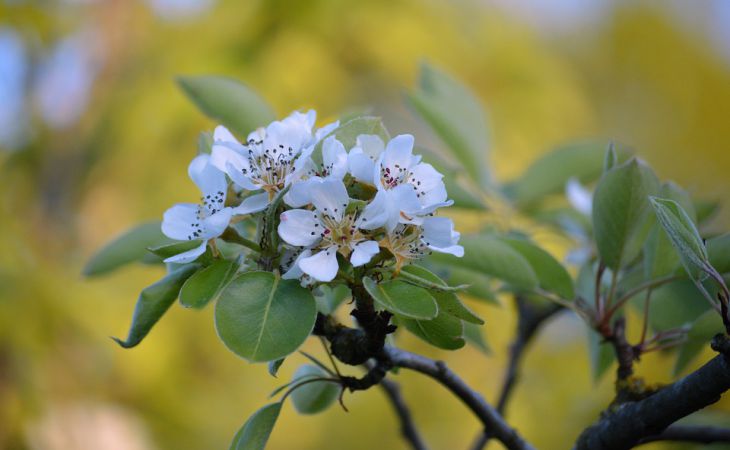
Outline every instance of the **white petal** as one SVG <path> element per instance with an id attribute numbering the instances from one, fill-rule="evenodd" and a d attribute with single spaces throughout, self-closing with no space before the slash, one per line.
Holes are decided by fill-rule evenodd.
<path id="1" fill-rule="evenodd" d="M 268 193 L 264 192 L 263 193 L 257 194 L 252 195 L 244 199 L 239 206 L 233 208 L 233 214 L 239 215 L 256 213 L 263 210 L 267 207 L 270 202 Z"/>
<path id="2" fill-rule="evenodd" d="M 349 202 L 349 197 L 344 183 L 340 180 L 332 178 L 328 178 L 311 184 L 310 193 L 312 203 L 318 211 L 325 213 L 339 222 L 340 221 Z"/>
<path id="3" fill-rule="evenodd" d="M 220 236 L 228 226 L 233 212 L 231 207 L 227 207 L 205 218 L 201 223 L 203 231 L 201 237 L 205 239 L 209 239 Z"/>
<path id="4" fill-rule="evenodd" d="M 368 156 L 373 160 L 375 160 L 381 155 L 385 148 L 385 145 L 382 139 L 377 135 L 370 135 L 364 134 L 362 135 L 358 135 L 356 139 L 356 148 L 359 148 L 364 154 Z"/>
<path id="5" fill-rule="evenodd" d="M 333 136 L 329 136 L 323 143 L 322 150 L 322 156 L 324 167 L 328 172 L 328 176 L 332 176 L 336 178 L 342 179 L 346 173 L 348 164 L 348 156 L 343 144 Z"/>
<path id="6" fill-rule="evenodd" d="M 316 130 L 315 134 L 315 138 L 313 144 L 315 144 L 322 139 L 326 137 L 336 129 L 338 128 L 340 124 L 339 119 L 322 127 Z"/>
<path id="7" fill-rule="evenodd" d="M 311 256 L 311 249 L 305 249 L 299 253 L 295 260 L 291 265 L 289 269 L 282 275 L 282 279 L 297 279 L 302 277 L 303 272 L 299 266 L 299 262 L 304 258 Z"/>
<path id="8" fill-rule="evenodd" d="M 282 239 L 290 245 L 307 247 L 313 245 L 321 239 L 322 226 L 312 211 L 297 209 L 282 212 L 280 219 L 280 223 L 278 227 L 278 232 Z"/>
<path id="9" fill-rule="evenodd" d="M 204 196 L 221 193 L 225 202 L 225 194 L 227 190 L 227 183 L 223 172 L 211 164 L 211 156 L 207 154 L 202 154 L 195 157 L 191 162 L 188 168 L 188 173 L 190 177 L 200 189 Z"/>
<path id="10" fill-rule="evenodd" d="M 165 263 L 176 263 L 180 264 L 189 263 L 195 260 L 206 251 L 207 241 L 202 241 L 199 246 L 185 252 L 169 257 L 164 260 Z"/>
<path id="11" fill-rule="evenodd" d="M 410 167 L 412 160 L 412 152 L 414 143 L 414 139 L 412 135 L 404 134 L 406 135 L 399 135 L 390 140 L 387 145 L 383 154 L 383 167 L 387 167 L 392 169 L 397 166 L 406 169 Z"/>
<path id="12" fill-rule="evenodd" d="M 388 191 L 389 202 L 389 215 L 387 227 L 389 231 L 393 230 L 398 223 L 411 223 L 415 217 L 421 214 L 422 207 L 415 191 L 411 185 L 407 184 L 402 184 Z"/>
<path id="13" fill-rule="evenodd" d="M 371 184 L 375 184 L 374 177 L 373 177 L 375 166 L 375 162 L 359 148 L 355 147 L 348 155 L 348 161 L 349 171 L 353 177 L 359 181 Z"/>
<path id="14" fill-rule="evenodd" d="M 214 133 L 214 142 L 228 142 L 238 144 L 240 145 L 240 143 L 226 127 L 222 125 L 220 125 L 215 128 Z"/>
<path id="15" fill-rule="evenodd" d="M 200 205 L 189 203 L 179 203 L 165 211 L 161 228 L 163 233 L 169 238 L 177 240 L 189 240 L 193 238 L 192 234 L 195 230 L 193 224 L 198 223 L 199 218 Z"/>
<path id="16" fill-rule="evenodd" d="M 313 177 L 306 180 L 293 182 L 289 190 L 284 198 L 286 204 L 294 208 L 299 208 L 311 203 L 311 198 L 310 191 L 312 184 L 321 182 L 321 178 L 317 177 Z"/>
<path id="17" fill-rule="evenodd" d="M 592 193 L 584 187 L 576 178 L 570 178 L 566 184 L 565 192 L 568 199 L 574 209 L 583 214 L 589 216 L 592 214 Z"/>
<path id="18" fill-rule="evenodd" d="M 384 226 L 388 220 L 388 193 L 383 190 L 379 190 L 369 204 L 368 203 L 359 217 L 357 225 L 360 229 L 371 230 Z"/>
<path id="19" fill-rule="evenodd" d="M 459 257 L 463 256 L 464 250 L 462 246 L 458 245 L 460 234 L 454 230 L 454 225 L 452 219 L 441 217 L 428 217 L 423 220 L 423 242 L 432 250 L 444 253 L 449 253 Z"/>
<path id="20" fill-rule="evenodd" d="M 372 257 L 379 253 L 380 249 L 376 241 L 369 240 L 371 241 L 360 242 L 355 246 L 352 253 L 350 257 L 350 261 L 354 267 L 358 267 L 367 263 L 372 259 Z"/>
<path id="21" fill-rule="evenodd" d="M 326 282 L 332 281 L 338 273 L 337 250 L 337 246 L 332 246 L 309 257 L 300 259 L 299 266 L 303 272 L 319 281 Z"/>
<path id="22" fill-rule="evenodd" d="M 410 176 L 408 177 L 408 181 L 416 186 L 418 191 L 428 191 L 435 188 L 441 184 L 443 184 L 442 181 L 443 175 L 436 170 L 432 165 L 425 163 L 420 163 L 410 168 Z"/>

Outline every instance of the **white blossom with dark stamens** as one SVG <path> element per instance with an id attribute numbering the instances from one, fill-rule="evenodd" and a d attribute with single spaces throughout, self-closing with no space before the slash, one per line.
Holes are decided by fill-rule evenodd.
<path id="1" fill-rule="evenodd" d="M 313 156 L 315 146 L 306 149 L 295 162 L 295 170 L 291 187 L 284 199 L 289 206 L 300 207 L 311 203 L 309 192 L 310 184 L 324 178 L 332 177 L 341 180 L 345 177 L 348 169 L 348 157 L 344 145 L 334 136 L 329 136 L 323 141 L 321 149 L 321 162 L 317 162 Z"/>
<path id="2" fill-rule="evenodd" d="M 464 253 L 463 247 L 458 244 L 460 233 L 456 232 L 451 219 L 442 217 L 425 217 L 420 225 L 406 224 L 399 224 L 392 231 L 388 232 L 381 245 L 389 250 L 396 258 L 396 264 L 398 268 L 407 262 L 420 259 L 434 251 L 451 254 L 458 257 L 462 257 Z"/>
<path id="3" fill-rule="evenodd" d="M 315 210 L 295 209 L 286 211 L 281 214 L 278 232 L 282 239 L 290 245 L 308 248 L 311 252 L 311 256 L 300 258 L 297 265 L 304 273 L 319 281 L 328 282 L 335 278 L 339 269 L 337 253 L 349 258 L 354 267 L 366 264 L 379 250 L 378 244 L 362 232 L 360 216 L 357 212 L 346 212 L 349 199 L 344 183 L 336 178 L 315 179 L 310 185 L 310 198 Z"/>
<path id="4" fill-rule="evenodd" d="M 193 261 L 205 252 L 207 241 L 217 237 L 227 228 L 234 210 L 229 207 L 225 207 L 227 184 L 224 174 L 211 164 L 209 155 L 199 155 L 190 163 L 188 171 L 190 177 L 202 191 L 201 204 L 185 203 L 180 203 L 173 206 L 164 213 L 162 227 L 162 231 L 166 236 L 177 240 L 200 241 L 200 245 L 190 250 L 168 258 L 164 262 L 181 263 L 187 263 Z"/>

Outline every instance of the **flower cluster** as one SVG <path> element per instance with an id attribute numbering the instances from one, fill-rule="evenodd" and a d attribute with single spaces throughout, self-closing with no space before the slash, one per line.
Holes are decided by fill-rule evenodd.
<path id="1" fill-rule="evenodd" d="M 378 135 L 358 135 L 354 148 L 348 149 L 336 138 L 337 121 L 318 129 L 314 127 L 316 112 L 310 111 L 305 114 L 298 112 L 251 133 L 242 144 L 223 126 L 216 127 L 211 154 L 198 155 L 190 164 L 189 175 L 202 192 L 201 204 L 177 204 L 165 212 L 162 231 L 172 239 L 201 241 L 199 246 L 169 258 L 167 262 L 184 263 L 193 261 L 205 252 L 207 242 L 220 236 L 236 216 L 251 215 L 265 210 L 276 196 L 284 191 L 284 207 L 279 217 L 278 232 L 282 242 L 280 267 L 286 278 L 305 278 L 325 282 L 334 280 L 343 262 L 359 267 L 369 263 L 382 252 L 380 260 L 393 261 L 396 269 L 433 251 L 463 256 L 463 248 L 458 245 L 459 234 L 450 219 L 434 215 L 438 208 L 451 205 L 440 173 L 413 153 L 414 140 L 411 135 L 399 135 L 385 143 Z"/>

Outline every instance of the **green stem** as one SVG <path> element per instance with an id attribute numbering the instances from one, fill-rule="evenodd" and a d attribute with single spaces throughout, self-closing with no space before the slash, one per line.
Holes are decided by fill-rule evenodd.
<path id="1" fill-rule="evenodd" d="M 224 241 L 241 245 L 250 249 L 257 252 L 261 252 L 260 246 L 255 242 L 243 237 L 237 232 L 232 228 L 228 227 L 220 237 Z"/>

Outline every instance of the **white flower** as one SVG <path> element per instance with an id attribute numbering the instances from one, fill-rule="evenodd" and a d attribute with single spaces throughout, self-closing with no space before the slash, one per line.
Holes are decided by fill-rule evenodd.
<path id="1" fill-rule="evenodd" d="M 214 142 L 212 150 L 212 163 L 228 175 L 237 187 L 251 191 L 263 190 L 264 192 L 250 196 L 242 203 L 236 213 L 243 214 L 257 212 L 266 208 L 277 192 L 283 190 L 292 180 L 292 176 L 295 171 L 295 161 L 301 152 L 314 147 L 318 141 L 332 130 L 338 123 L 331 124 L 313 132 L 316 115 L 315 111 L 311 110 L 306 113 L 295 112 L 283 120 L 273 122 L 266 127 L 250 133 L 246 144 L 241 144 L 224 126 L 218 126 L 214 133 Z"/>
<path id="2" fill-rule="evenodd" d="M 348 160 L 349 172 L 356 180 L 375 185 L 374 172 L 376 162 L 385 149 L 385 145 L 380 137 L 376 135 L 359 135 L 356 139 L 356 146 L 351 149 L 348 155 Z"/>
<path id="3" fill-rule="evenodd" d="M 421 217 L 432 213 L 439 207 L 452 205 L 453 201 L 447 201 L 447 193 L 442 178 L 444 177 L 429 164 L 420 162 L 421 158 L 412 154 L 414 142 L 413 135 L 399 135 L 389 141 L 373 166 L 373 181 L 379 191 L 377 195 L 384 196 L 387 214 L 386 228 L 390 231 L 394 230 L 398 223 L 419 223 L 424 219 Z M 376 143 L 371 139 L 371 146 L 375 149 Z M 360 157 L 359 161 L 365 164 L 364 159 Z"/>
<path id="4" fill-rule="evenodd" d="M 233 213 L 232 207 L 225 207 L 227 184 L 225 175 L 210 163 L 210 156 L 203 154 L 193 159 L 188 168 L 189 175 L 202 192 L 201 204 L 185 203 L 176 204 L 164 213 L 162 227 L 162 232 L 168 237 L 178 240 L 201 240 L 200 245 L 190 250 L 168 258 L 164 262 L 181 263 L 191 262 L 205 252 L 207 241 L 217 237 L 227 228 Z"/>
<path id="5" fill-rule="evenodd" d="M 316 182 L 323 178 L 331 177 L 342 180 L 348 171 L 348 156 L 344 146 L 334 135 L 325 139 L 322 145 L 321 163 L 316 162 L 312 155 L 316 146 L 313 145 L 303 151 L 301 155 L 294 163 L 295 171 L 292 177 L 292 184 L 284 199 L 287 204 L 293 207 L 300 207 L 311 203 L 309 194 L 310 182 Z"/>
<path id="6" fill-rule="evenodd" d="M 346 213 L 349 198 L 343 181 L 333 178 L 314 180 L 310 185 L 310 197 L 315 211 L 300 209 L 287 210 L 281 214 L 278 232 L 282 239 L 290 245 L 311 249 L 311 255 L 299 259 L 298 266 L 302 272 L 319 281 L 329 282 L 336 277 L 339 268 L 337 257 L 338 252 L 347 257 L 354 266 L 359 266 L 369 262 L 372 257 L 379 252 L 378 243 L 368 239 L 360 230 L 362 220 L 357 213 Z"/>
<path id="7" fill-rule="evenodd" d="M 457 244 L 461 233 L 455 232 L 452 219 L 441 217 L 425 217 L 420 225 L 400 224 L 393 230 L 387 233 L 386 237 L 381 241 L 381 245 L 389 250 L 396 257 L 396 266 L 398 270 L 405 262 L 420 259 L 432 251 L 451 254 L 458 257 L 462 257 L 464 253 L 463 247 Z"/>

